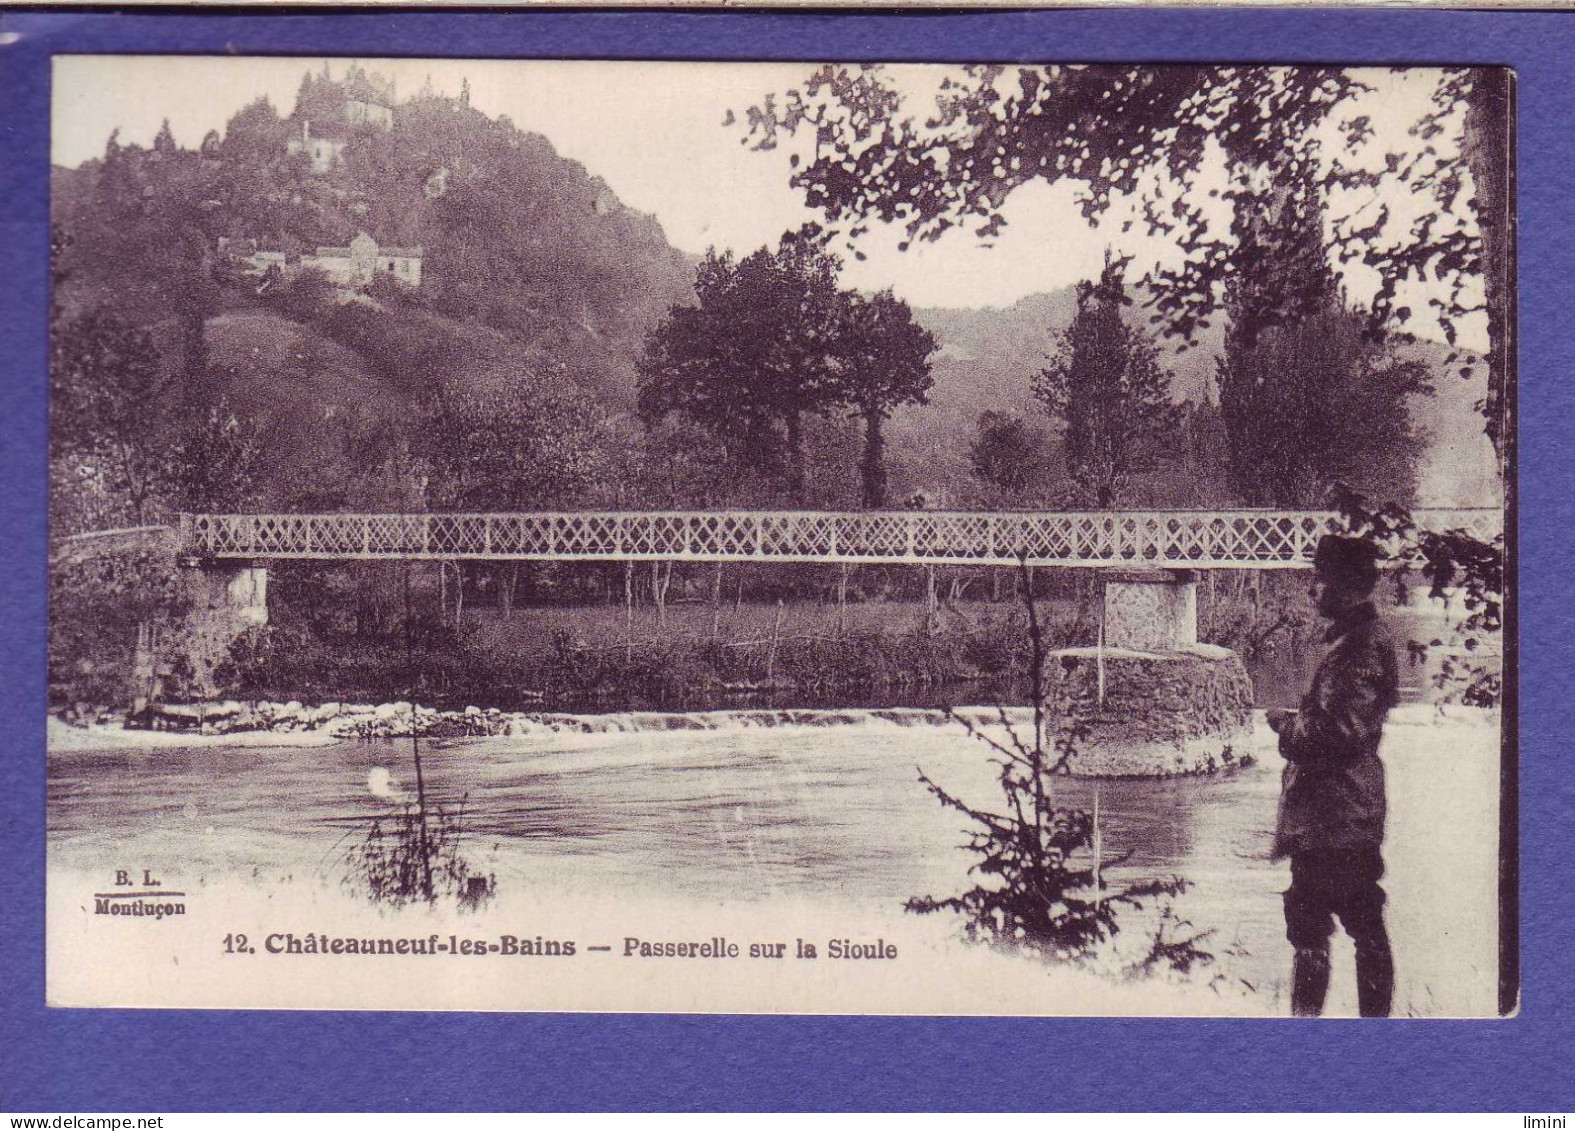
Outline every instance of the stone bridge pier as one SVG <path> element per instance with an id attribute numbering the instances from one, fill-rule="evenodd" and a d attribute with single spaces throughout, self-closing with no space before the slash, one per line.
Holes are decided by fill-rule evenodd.
<path id="1" fill-rule="evenodd" d="M 1188 570 L 1111 570 L 1104 572 L 1103 613 L 1099 644 L 1053 652 L 1047 662 L 1047 696 L 1060 726 L 1071 726 L 1077 735 L 1068 769 L 1077 774 L 1114 777 L 1155 776 L 1210 772 L 1250 761 L 1252 728 L 1252 685 L 1239 655 L 1226 648 L 1198 643 L 1196 577 Z"/>
<path id="2" fill-rule="evenodd" d="M 229 660 L 231 647 L 248 629 L 268 624 L 267 588 L 268 572 L 265 566 L 243 561 L 219 561 L 183 555 L 179 560 L 181 579 L 189 608 L 174 651 L 189 662 L 196 689 L 206 695 L 218 691 L 217 669 Z"/>

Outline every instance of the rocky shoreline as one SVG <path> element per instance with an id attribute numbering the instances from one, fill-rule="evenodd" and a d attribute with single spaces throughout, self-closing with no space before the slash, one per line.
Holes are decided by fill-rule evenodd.
<path id="1" fill-rule="evenodd" d="M 401 701 L 372 704 L 325 703 L 313 706 L 294 700 L 287 702 L 226 700 L 219 702 L 183 705 L 163 704 L 151 706 L 142 715 L 127 719 L 127 728 L 210 736 L 263 732 L 278 734 L 318 732 L 335 739 L 397 738 L 415 735 L 445 737 L 488 737 L 523 733 L 521 725 L 529 715 L 468 706 L 462 710 L 442 710 Z"/>
<path id="2" fill-rule="evenodd" d="M 231 700 L 187 705 L 154 705 L 139 716 L 123 720 L 124 732 L 150 735 L 247 738 L 258 735 L 316 735 L 332 740 L 362 740 L 410 737 L 517 737 L 570 733 L 708 731 L 730 726 L 759 729 L 793 726 L 832 726 L 874 722 L 903 727 L 951 726 L 955 714 L 977 725 L 999 724 L 1002 714 L 998 708 L 965 707 L 950 713 L 942 709 L 909 707 L 828 709 L 816 708 L 732 709 L 694 712 L 636 711 L 594 714 L 504 710 L 471 706 L 458 710 L 444 710 L 403 701 L 368 704 L 326 703 L 314 706 L 295 701 L 246 703 Z M 104 726 L 123 722 L 118 716 L 91 720 L 60 719 L 68 725 Z M 1007 708 L 1014 726 L 1031 722 L 1031 708 Z"/>
<path id="3" fill-rule="evenodd" d="M 639 711 L 598 714 L 514 711 L 472 706 L 446 711 L 404 701 L 369 704 L 229 701 L 155 705 L 133 718 L 98 714 L 88 719 L 64 715 L 50 718 L 50 749 L 64 752 L 125 746 L 238 745 L 328 745 L 338 742 L 392 740 L 409 737 L 456 738 L 506 737 L 548 739 L 557 735 L 699 732 L 741 729 L 810 728 L 867 725 L 922 729 L 962 726 L 983 731 L 1009 725 L 1021 735 L 1031 732 L 1034 717 L 1030 707 L 962 707 L 951 710 L 917 707 L 823 709 L 817 708 L 774 708 L 688 712 Z M 1112 761 L 1097 742 L 1064 769 L 1075 777 L 1156 778 L 1204 775 L 1252 764 L 1250 720 L 1239 745 L 1220 757 L 1218 751 L 1163 745 Z"/>

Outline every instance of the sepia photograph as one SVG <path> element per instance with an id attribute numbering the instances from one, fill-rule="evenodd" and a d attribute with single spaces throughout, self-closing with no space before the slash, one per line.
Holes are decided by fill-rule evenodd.
<path id="1" fill-rule="evenodd" d="M 51 90 L 46 985 L 51 1006 L 673 1013 L 1492 1018 L 1518 1009 L 1514 660 L 1514 73 L 1498 67 L 647 62 L 59 54 Z"/>

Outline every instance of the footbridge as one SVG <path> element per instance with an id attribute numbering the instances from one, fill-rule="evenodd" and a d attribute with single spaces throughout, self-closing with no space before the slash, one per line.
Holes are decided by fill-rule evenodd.
<path id="1" fill-rule="evenodd" d="M 666 511 L 630 512 L 181 514 L 172 524 L 87 533 L 59 539 L 51 547 L 52 565 L 63 566 L 129 550 L 176 554 L 190 606 L 181 640 L 198 686 L 217 686 L 216 673 L 237 636 L 268 621 L 268 573 L 282 561 L 507 561 L 832 563 L 848 569 L 861 565 L 1078 567 L 1103 571 L 1101 646 L 1197 663 L 1197 571 L 1308 569 L 1320 538 L 1341 525 L 1335 512 L 1269 510 L 1054 512 L 949 512 L 915 511 L 842 512 L 790 511 Z M 1419 528 L 1440 533 L 1459 530 L 1489 541 L 1504 531 L 1501 510 L 1421 510 L 1412 513 Z"/>
<path id="2" fill-rule="evenodd" d="M 215 560 L 442 560 L 770 562 L 945 565 L 1029 565 L 1115 569 L 1309 569 L 1319 537 L 1339 527 L 1335 512 L 1243 509 L 1230 511 L 979 512 L 901 511 L 689 511 L 465 513 L 181 514 L 177 541 L 186 555 Z M 1502 511 L 1485 509 L 1417 509 L 1412 516 L 1420 529 L 1441 532 L 1460 529 L 1487 540 L 1503 532 Z"/>

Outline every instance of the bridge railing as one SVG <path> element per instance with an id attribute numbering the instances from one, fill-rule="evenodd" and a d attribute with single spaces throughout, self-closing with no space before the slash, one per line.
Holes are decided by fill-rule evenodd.
<path id="1" fill-rule="evenodd" d="M 1334 512 L 1239 510 L 1235 511 L 987 512 L 878 511 L 872 512 L 570 512 L 352 514 L 193 514 L 180 517 L 181 540 L 189 552 L 217 558 L 375 560 L 427 559 L 751 561 L 1010 565 L 1025 553 L 1030 564 L 1080 567 L 1185 568 L 1306 568 L 1318 540 L 1338 520 Z M 1463 529 L 1488 539 L 1503 530 L 1500 510 L 1421 510 L 1413 513 L 1419 526 L 1438 531 Z"/>

